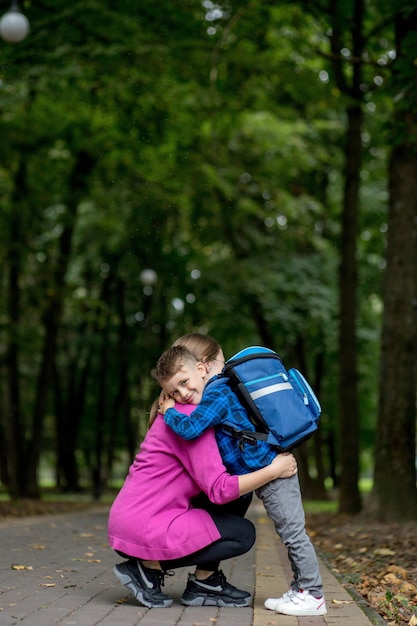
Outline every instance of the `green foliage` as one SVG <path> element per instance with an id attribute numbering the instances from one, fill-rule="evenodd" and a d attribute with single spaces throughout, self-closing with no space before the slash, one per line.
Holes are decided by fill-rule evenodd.
<path id="1" fill-rule="evenodd" d="M 327 414 L 336 406 L 337 345 L 337 273 L 346 103 L 332 77 L 326 13 L 309 11 L 304 3 L 245 2 L 225 7 L 219 19 L 206 20 L 209 10 L 196 1 L 145 3 L 132 2 L 47 2 L 28 4 L 31 35 L 16 48 L 1 44 L 0 135 L 0 257 L 6 268 L 0 282 L 2 356 L 7 353 L 12 325 L 8 314 L 10 254 L 14 244 L 19 246 L 20 317 L 18 326 L 20 383 L 24 391 L 25 437 L 31 438 L 30 421 L 45 330 L 44 313 L 57 291 L 63 290 L 55 374 L 61 385 L 49 389 L 48 428 L 52 433 L 60 393 L 68 411 L 73 383 L 78 388 L 80 427 L 76 446 L 85 453 L 95 447 L 100 402 L 106 406 L 102 416 L 105 441 L 125 447 L 126 420 L 118 402 L 124 383 L 128 389 L 128 410 L 135 433 L 143 434 L 147 411 L 157 390 L 149 374 L 161 351 L 182 332 L 200 329 L 216 336 L 228 355 L 245 345 L 260 342 L 260 331 L 267 331 L 282 355 L 314 372 L 320 354 L 327 364 L 320 380 Z M 376 396 L 375 383 L 381 298 L 381 270 L 384 253 L 386 135 L 379 137 L 391 106 L 386 95 L 370 88 L 375 71 L 374 53 L 385 54 L 390 45 L 370 36 L 378 11 L 373 5 L 367 18 L 370 45 L 366 97 L 368 108 L 360 240 L 360 352 L 364 423 L 364 446 L 371 445 Z M 57 284 L 63 234 L 73 207 L 74 226 L 63 284 Z M 338 4 L 340 29 L 352 18 L 351 2 Z M 109 353 L 106 369 L 105 399 L 99 397 L 103 349 Z M 73 172 L 81 154 L 88 157 L 90 167 L 75 180 Z M 140 275 L 148 267 L 157 273 L 156 285 L 142 285 Z M 19 242 L 13 241 L 12 224 L 18 229 Z"/>
<path id="2" fill-rule="evenodd" d="M 399 624 L 404 623 L 404 619 L 408 619 L 409 614 L 414 615 L 416 607 L 410 602 L 408 598 L 400 593 L 394 593 L 390 590 L 387 590 L 384 601 L 381 604 L 381 613 L 387 616 L 391 620 L 393 624 Z"/>

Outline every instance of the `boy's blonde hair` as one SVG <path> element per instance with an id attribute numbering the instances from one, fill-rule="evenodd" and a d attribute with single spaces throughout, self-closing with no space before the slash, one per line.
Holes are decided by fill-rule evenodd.
<path id="1" fill-rule="evenodd" d="M 165 351 L 158 360 L 155 370 L 155 376 L 160 385 L 161 384 L 168 380 L 178 373 L 184 365 L 191 365 L 199 362 L 195 355 L 183 345 L 176 345 Z"/>

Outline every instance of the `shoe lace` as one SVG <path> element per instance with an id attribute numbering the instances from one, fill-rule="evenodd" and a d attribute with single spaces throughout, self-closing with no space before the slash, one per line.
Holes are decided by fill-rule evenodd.
<path id="1" fill-rule="evenodd" d="M 219 581 L 222 587 L 224 587 L 226 582 L 227 582 L 226 578 L 222 570 L 218 570 L 216 573 L 219 579 Z"/>
<path id="2" fill-rule="evenodd" d="M 158 570 L 156 573 L 158 580 L 160 586 L 164 586 L 165 582 L 165 577 L 171 577 L 175 575 L 175 571 L 171 570 L 162 571 Z"/>

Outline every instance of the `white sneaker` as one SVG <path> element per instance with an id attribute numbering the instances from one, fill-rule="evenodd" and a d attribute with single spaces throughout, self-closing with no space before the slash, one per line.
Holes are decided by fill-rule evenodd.
<path id="1" fill-rule="evenodd" d="M 324 596 L 320 598 L 316 598 L 307 591 L 302 591 L 296 592 L 291 590 L 285 593 L 281 598 L 270 598 L 266 600 L 264 604 L 265 608 L 287 615 L 296 616 L 304 616 L 325 615 L 327 612 Z"/>
<path id="2" fill-rule="evenodd" d="M 297 591 L 290 588 L 289 590 L 282 595 L 282 597 L 278 598 L 270 598 L 266 600 L 264 604 L 265 608 L 267 608 L 271 610 L 276 610 L 275 606 L 277 602 L 287 602 L 291 597 L 297 593 Z"/>

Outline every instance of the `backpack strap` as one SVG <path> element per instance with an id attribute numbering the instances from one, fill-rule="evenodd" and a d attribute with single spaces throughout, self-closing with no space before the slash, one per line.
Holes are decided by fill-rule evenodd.
<path id="1" fill-rule="evenodd" d="M 206 388 L 209 386 L 213 388 L 220 385 L 223 385 L 225 381 L 243 401 L 243 407 L 248 411 L 248 415 L 252 422 L 250 411 L 247 409 L 250 408 L 258 417 L 257 428 L 264 428 L 265 432 L 241 430 L 227 423 L 222 423 L 220 427 L 238 440 L 239 449 L 243 452 L 245 443 L 252 445 L 256 445 L 258 441 L 267 441 L 268 435 L 268 431 L 265 423 L 256 406 L 252 400 L 244 385 L 234 371 L 225 375 L 224 371 L 212 378 L 206 383 Z"/>
<path id="2" fill-rule="evenodd" d="M 243 451 L 245 443 L 252 445 L 256 445 L 257 441 L 266 441 L 268 435 L 265 433 L 256 432 L 252 431 L 243 431 L 238 429 L 234 427 L 229 424 L 222 424 L 221 427 L 224 430 L 228 432 L 235 438 L 239 440 L 238 443 L 239 448 Z"/>

